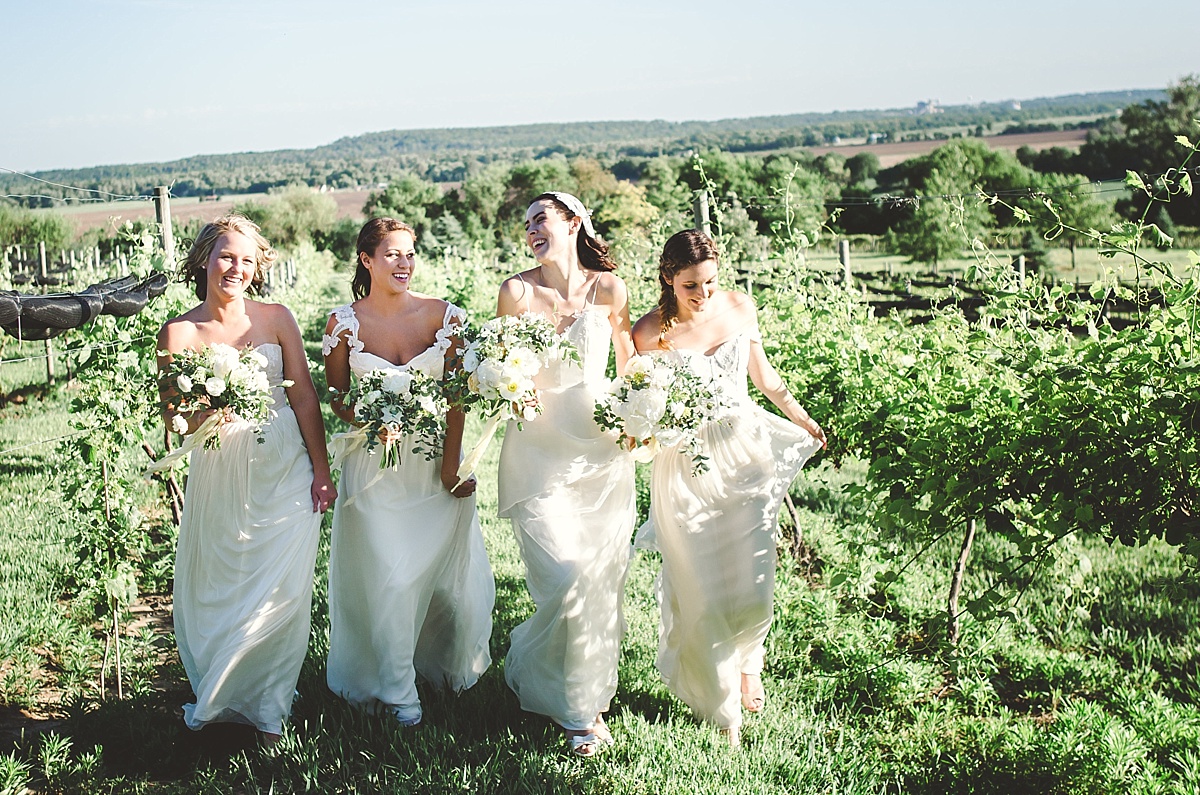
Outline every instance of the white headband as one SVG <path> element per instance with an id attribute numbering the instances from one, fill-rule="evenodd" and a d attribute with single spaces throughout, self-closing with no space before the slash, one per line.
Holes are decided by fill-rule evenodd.
<path id="1" fill-rule="evenodd" d="M 597 236 L 593 227 L 590 216 L 590 212 L 586 209 L 580 199 L 569 193 L 554 191 L 547 192 L 561 203 L 567 207 L 573 214 L 581 219 L 583 229 L 591 239 L 596 239 Z"/>

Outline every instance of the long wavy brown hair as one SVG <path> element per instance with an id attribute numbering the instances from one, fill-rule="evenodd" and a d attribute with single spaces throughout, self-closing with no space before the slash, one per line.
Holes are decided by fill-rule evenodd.
<path id="1" fill-rule="evenodd" d="M 582 267 L 592 271 L 608 272 L 616 270 L 617 266 L 610 253 L 608 245 L 599 239 L 588 235 L 581 225 L 577 238 L 577 253 Z M 551 193 L 543 193 L 533 199 L 530 204 L 540 201 L 548 201 L 556 208 L 561 216 L 568 221 L 578 215 Z"/>

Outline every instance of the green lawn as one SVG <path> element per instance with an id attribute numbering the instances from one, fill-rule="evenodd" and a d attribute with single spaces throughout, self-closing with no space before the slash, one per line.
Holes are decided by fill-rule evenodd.
<path id="1" fill-rule="evenodd" d="M 116 698 L 110 662 L 104 691 L 99 688 L 106 629 L 71 610 L 69 523 L 58 483 L 61 462 L 49 440 L 70 432 L 67 387 L 0 410 L 0 484 L 9 498 L 0 505 L 0 695 L 5 719 L 0 750 L 0 791 L 197 793 L 361 792 L 616 793 L 1194 793 L 1200 784 L 1200 585 L 1175 550 L 1157 543 L 1136 550 L 1068 538 L 1030 582 L 1015 583 L 1011 616 L 982 625 L 966 620 L 960 647 L 952 654 L 941 642 L 947 588 L 959 540 L 949 537 L 918 556 L 888 593 L 874 587 L 873 574 L 918 552 L 919 544 L 887 546 L 840 488 L 866 476 L 862 461 L 834 470 L 817 462 L 792 488 L 802 541 L 799 561 L 781 550 L 775 624 L 768 643 L 765 712 L 747 718 L 741 750 L 731 751 L 664 689 L 654 668 L 658 613 L 653 591 L 658 561 L 645 553 L 634 557 L 626 592 L 627 631 L 611 725 L 618 744 L 591 761 L 568 756 L 560 733 L 543 717 L 522 713 L 502 677 L 509 631 L 532 610 L 510 527 L 495 516 L 497 439 L 480 471 L 479 510 L 497 587 L 492 666 L 475 688 L 455 697 L 422 691 L 426 725 L 415 732 L 352 710 L 323 685 L 328 635 L 325 580 L 328 523 L 316 574 L 313 632 L 293 718 L 280 746 L 260 750 L 246 734 L 186 731 L 178 709 L 190 697 L 170 633 L 164 593 L 144 593 L 123 640 L 126 698 Z M 1012 552 L 982 529 L 967 572 L 964 601 L 993 584 L 996 564 Z M 299 314 L 314 358 L 319 352 L 320 310 Z M 326 308 L 338 300 L 313 290 L 304 300 Z M 489 283 L 477 295 L 480 312 L 495 293 Z"/>

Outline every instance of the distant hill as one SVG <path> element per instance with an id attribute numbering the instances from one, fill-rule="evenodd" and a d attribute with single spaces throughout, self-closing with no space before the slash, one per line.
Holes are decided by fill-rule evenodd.
<path id="1" fill-rule="evenodd" d="M 528 159 L 556 154 L 593 156 L 607 163 L 713 147 L 738 152 L 761 152 L 820 146 L 848 140 L 900 141 L 935 135 L 938 131 L 955 128 L 980 129 L 990 135 L 1008 128 L 1055 127 L 1074 124 L 1116 113 L 1126 105 L 1165 98 L 1164 90 L 1132 90 L 951 106 L 926 103 L 908 108 L 811 113 L 704 121 L 623 121 L 384 131 L 343 138 L 316 148 L 196 156 L 168 162 L 113 165 L 35 172 L 43 180 L 120 194 L 142 195 L 156 185 L 171 184 L 174 196 L 258 192 L 287 183 L 349 187 L 385 181 L 404 171 L 413 171 L 437 182 L 461 181 L 473 164 L 499 159 Z M 20 202 L 28 206 L 51 206 L 76 193 L 9 174 L 0 174 L 0 193 L 43 195 Z"/>

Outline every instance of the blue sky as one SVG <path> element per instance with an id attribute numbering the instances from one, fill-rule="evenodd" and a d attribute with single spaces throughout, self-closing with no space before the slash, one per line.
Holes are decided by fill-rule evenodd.
<path id="1" fill-rule="evenodd" d="M 906 106 L 930 97 L 951 104 L 1137 88 L 1161 88 L 1200 67 L 1187 33 L 1200 27 L 1200 1 L 1148 0 L 1138 6 L 1106 0 L 1087 3 L 853 0 L 841 3 L 764 2 L 757 0 L 581 3 L 456 0 L 423 3 L 289 0 L 0 0 L 4 46 L 0 50 L 0 167 L 27 170 L 166 160 L 192 155 L 316 146 L 346 136 L 387 129 L 626 119 L 705 119 Z"/>

